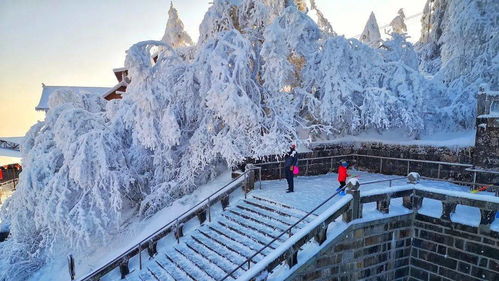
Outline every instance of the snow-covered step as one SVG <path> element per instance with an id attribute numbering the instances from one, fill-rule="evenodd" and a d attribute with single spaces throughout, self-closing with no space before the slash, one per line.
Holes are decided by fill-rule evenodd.
<path id="1" fill-rule="evenodd" d="M 225 245 L 227 248 L 238 253 L 246 258 L 248 258 L 252 256 L 256 251 L 255 251 L 241 243 L 234 240 L 221 235 L 217 232 L 212 230 L 209 228 L 206 228 L 198 230 L 204 234 L 208 235 L 221 244 Z M 257 255 L 255 260 L 259 260 L 263 259 L 264 255 L 258 254 L 260 255 Z"/>
<path id="2" fill-rule="evenodd" d="M 163 253 L 159 253 L 154 257 L 154 261 L 162 268 L 172 276 L 175 280 L 180 281 L 188 281 L 192 280 L 195 281 L 195 279 L 188 275 L 185 271 L 178 267 L 177 266 L 174 262 Z"/>
<path id="3" fill-rule="evenodd" d="M 147 271 L 150 275 L 152 277 L 150 277 L 146 275 L 139 274 L 139 277 L 144 280 L 149 280 L 168 281 L 175 281 L 175 279 L 168 273 L 162 268 L 158 266 L 149 266 L 148 268 L 147 266 Z"/>
<path id="4" fill-rule="evenodd" d="M 205 257 L 199 254 L 193 250 L 183 243 L 176 248 L 178 252 L 188 259 L 193 263 L 199 268 L 205 272 L 212 278 L 216 280 L 222 279 L 227 273 L 217 265 Z"/>
<path id="5" fill-rule="evenodd" d="M 211 224 L 213 225 L 209 225 L 209 228 L 216 232 L 229 238 L 239 242 L 256 252 L 263 248 L 266 244 L 250 236 L 246 236 L 236 232 L 228 228 L 226 228 L 219 224 Z M 272 248 L 265 248 L 263 251 L 263 255 L 267 255 L 271 252 Z"/>
<path id="6" fill-rule="evenodd" d="M 282 232 L 286 231 L 289 227 L 289 225 L 287 225 L 277 220 L 275 220 L 259 214 L 250 212 L 242 209 L 231 209 L 230 212 L 259 223 L 263 224 L 267 226 L 272 227 Z"/>
<path id="7" fill-rule="evenodd" d="M 225 227 L 226 227 L 242 235 L 246 235 L 251 237 L 259 241 L 262 241 L 264 245 L 265 245 L 269 243 L 274 239 L 270 235 L 266 235 L 252 229 L 231 220 L 223 218 L 219 219 L 218 223 Z M 275 249 L 280 245 L 278 241 L 273 242 L 270 246 L 271 249 Z"/>
<path id="8" fill-rule="evenodd" d="M 185 245 L 195 252 L 200 255 L 205 259 L 210 261 L 213 264 L 224 271 L 227 274 L 237 267 L 238 265 L 230 261 L 216 252 L 206 247 L 202 244 L 191 238 Z M 243 273 L 238 272 L 239 275 Z"/>
<path id="9" fill-rule="evenodd" d="M 240 200 L 214 218 L 210 223 L 206 223 L 188 232 L 180 239 L 180 243 L 162 247 L 154 257 L 144 260 L 142 270 L 135 269 L 127 276 L 125 280 L 136 281 L 214 281 L 222 279 L 241 264 L 243 265 L 228 280 L 235 280 L 248 269 L 247 259 L 264 249 L 251 260 L 253 264 L 258 262 L 270 254 L 290 237 L 288 235 L 295 233 L 316 217 L 316 215 L 312 215 L 292 229 L 291 233 L 281 234 L 307 214 L 305 212 L 267 198 L 259 197 L 254 197 Z M 263 249 L 269 242 L 273 242 L 270 246 Z"/>
<path id="10" fill-rule="evenodd" d="M 270 211 L 269 210 L 257 207 L 255 205 L 249 204 L 245 202 L 240 202 L 236 207 L 255 214 L 269 218 L 278 221 L 283 224 L 287 225 L 288 227 L 294 224 L 294 223 L 299 220 L 297 218 L 290 215 L 279 215 L 274 212 Z M 306 223 L 307 222 L 300 222 L 299 227 L 303 227 Z"/>
<path id="11" fill-rule="evenodd" d="M 225 218 L 234 222 L 240 225 L 253 230 L 260 233 L 273 239 L 277 237 L 278 237 L 281 232 L 277 229 L 262 224 L 258 224 L 253 221 L 237 215 L 232 213 L 227 212 L 222 214 Z M 281 242 L 285 240 L 282 238 L 277 239 Z"/>
<path id="12" fill-rule="evenodd" d="M 196 230 L 196 233 L 192 235 L 192 238 L 207 247 L 216 252 L 221 256 L 225 258 L 238 265 L 245 261 L 247 259 L 243 255 L 233 250 L 218 242 L 212 238 Z"/>
<path id="13" fill-rule="evenodd" d="M 244 201 L 247 202 L 258 207 L 263 208 L 267 210 L 272 211 L 285 216 L 291 216 L 300 219 L 307 215 L 307 212 L 297 209 L 276 201 L 266 198 L 256 196 L 252 196 L 252 198 Z M 316 216 L 315 214 L 312 214 L 306 218 L 306 222 L 312 221 Z"/>
<path id="14" fill-rule="evenodd" d="M 199 280 L 214 281 L 214 279 L 205 272 L 194 263 L 188 259 L 183 255 L 175 249 L 173 251 L 169 251 L 166 255 L 170 260 L 172 262 L 179 268 L 183 271 L 191 278 L 194 280 Z"/>

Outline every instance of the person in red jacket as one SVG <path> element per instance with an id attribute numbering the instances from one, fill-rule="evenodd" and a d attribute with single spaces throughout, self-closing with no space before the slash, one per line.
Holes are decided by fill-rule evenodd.
<path id="1" fill-rule="evenodd" d="M 340 160 L 340 165 L 338 168 L 338 181 L 340 185 L 336 190 L 336 191 L 340 191 L 343 190 L 346 185 L 346 181 L 348 176 L 348 169 L 347 171 L 348 166 L 348 162 L 343 160 L 341 162 Z"/>

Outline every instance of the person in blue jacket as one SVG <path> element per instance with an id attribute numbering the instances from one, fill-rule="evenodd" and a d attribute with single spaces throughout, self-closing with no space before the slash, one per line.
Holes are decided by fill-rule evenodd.
<path id="1" fill-rule="evenodd" d="M 285 175 L 288 185 L 287 193 L 294 192 L 294 175 L 293 171 L 295 166 L 297 165 L 298 159 L 297 153 L 296 150 L 296 146 L 297 145 L 293 144 L 290 147 L 290 151 L 286 153 L 284 163 Z"/>

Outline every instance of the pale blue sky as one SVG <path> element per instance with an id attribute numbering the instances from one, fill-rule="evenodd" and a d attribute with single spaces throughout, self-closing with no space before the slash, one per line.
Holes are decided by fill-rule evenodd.
<path id="1" fill-rule="evenodd" d="M 154 39 L 159 40 L 162 36 L 168 15 L 169 0 L 4 0 L 0 0 L 0 118 L 5 121 L 0 123 L 0 136 L 22 135 L 38 119 L 43 118 L 43 114 L 33 111 L 40 95 L 42 82 L 48 85 L 103 86 L 113 86 L 116 81 L 111 69 L 123 65 L 126 49 L 138 41 Z M 426 0 L 316 0 L 317 4 L 324 14 L 331 22 L 336 32 L 350 37 L 360 34 L 371 11 L 375 12 L 380 26 L 390 22 L 399 8 L 405 8 L 407 16 L 421 12 Z M 178 0 L 173 1 L 188 32 L 195 41 L 198 36 L 198 27 L 209 5 L 209 0 Z M 409 21 L 409 34 L 417 40 L 420 28 L 419 19 Z"/>

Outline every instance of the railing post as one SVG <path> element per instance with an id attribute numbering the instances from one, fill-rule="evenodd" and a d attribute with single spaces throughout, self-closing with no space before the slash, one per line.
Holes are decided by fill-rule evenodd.
<path id="1" fill-rule="evenodd" d="M 142 270 L 142 254 L 141 256 L 142 249 L 142 245 L 140 242 L 138 247 L 139 261 L 139 270 Z"/>
<path id="2" fill-rule="evenodd" d="M 380 158 L 380 174 L 382 174 L 383 162 L 383 158 Z"/>
<path id="3" fill-rule="evenodd" d="M 121 262 L 119 267 L 120 269 L 121 279 L 125 279 L 128 274 L 130 273 L 129 266 L 129 260 L 126 256 Z"/>
<path id="4" fill-rule="evenodd" d="M 155 257 L 153 256 L 157 254 L 157 242 L 155 242 L 152 240 L 151 239 L 148 243 L 148 248 L 147 246 L 148 255 L 151 257 Z"/>
<path id="5" fill-rule="evenodd" d="M 204 209 L 202 210 L 200 210 L 197 214 L 198 219 L 201 225 L 202 224 L 206 221 L 206 210 Z"/>
<path id="6" fill-rule="evenodd" d="M 438 169 L 437 178 L 440 179 L 441 168 L 441 164 L 438 164 Z"/>
<path id="7" fill-rule="evenodd" d="M 316 242 L 320 245 L 327 240 L 327 226 L 323 222 L 320 229 L 314 237 Z"/>
<path id="8" fill-rule="evenodd" d="M 297 253 L 299 252 L 292 250 L 294 249 L 290 249 L 290 251 L 293 251 L 290 255 L 287 260 L 287 265 L 288 263 L 289 268 L 291 268 L 295 265 L 296 265 L 298 261 L 297 260 Z"/>
<path id="9" fill-rule="evenodd" d="M 181 223 L 179 224 L 178 218 L 177 218 L 175 226 L 175 230 L 174 234 L 177 241 L 178 244 L 181 237 L 183 237 L 183 224 Z"/>
<path id="10" fill-rule="evenodd" d="M 208 200 L 207 204 L 207 208 L 208 210 L 207 209 L 208 215 L 208 221 L 211 222 L 211 199 L 209 195 L 207 202 Z"/>
<path id="11" fill-rule="evenodd" d="M 407 160 L 407 174 L 411 173 L 410 172 L 410 160 Z"/>
<path id="12" fill-rule="evenodd" d="M 496 217 L 496 215 L 497 211 L 493 211 L 480 209 L 481 217 L 480 225 L 489 225 L 493 223 Z"/>
<path id="13" fill-rule="evenodd" d="M 389 213 L 390 199 L 389 195 L 386 196 L 388 197 L 384 199 L 376 202 L 377 210 L 381 212 L 382 213 L 387 214 Z"/>
<path id="14" fill-rule="evenodd" d="M 309 166 L 309 161 L 307 158 L 306 163 L 306 167 L 305 176 L 309 175 L 308 174 Z"/>
<path id="15" fill-rule="evenodd" d="M 353 220 L 358 219 L 362 217 L 362 208 L 360 200 L 360 183 L 356 180 L 351 180 L 353 179 L 349 180 L 346 186 L 348 190 L 347 192 L 352 195 L 353 199 L 350 206 L 349 210 L 346 211 L 343 215 L 343 220 L 347 223 L 351 222 Z"/>
<path id="16" fill-rule="evenodd" d="M 261 190 L 262 188 L 262 169 L 263 168 L 259 167 L 259 186 Z"/>
<path id="17" fill-rule="evenodd" d="M 229 202 L 230 198 L 229 194 L 225 194 L 223 198 L 222 196 L 221 202 L 222 208 L 224 212 L 225 210 L 229 205 L 230 201 Z"/>
<path id="18" fill-rule="evenodd" d="M 456 208 L 457 204 L 452 202 L 448 202 L 442 201 L 442 212 L 441 219 L 444 220 L 451 220 L 451 214 L 454 213 Z"/>
<path id="19" fill-rule="evenodd" d="M 67 256 L 68 260 L 68 267 L 69 273 L 71 280 L 75 280 L 75 265 L 73 256 L 71 254 Z"/>

